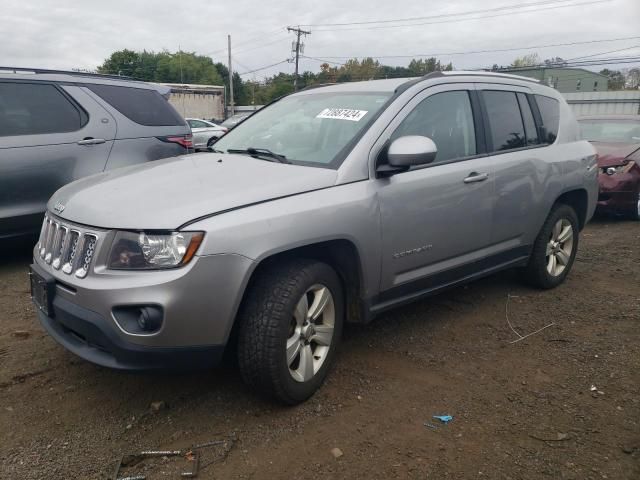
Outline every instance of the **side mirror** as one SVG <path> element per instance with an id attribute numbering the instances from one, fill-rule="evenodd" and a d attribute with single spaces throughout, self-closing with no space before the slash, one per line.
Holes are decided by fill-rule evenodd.
<path id="1" fill-rule="evenodd" d="M 430 138 L 423 136 L 404 136 L 393 141 L 389 147 L 387 154 L 388 164 L 394 167 L 409 167 L 417 165 L 421 165 L 430 163 L 435 159 L 437 152 L 437 148 L 434 142 Z"/>

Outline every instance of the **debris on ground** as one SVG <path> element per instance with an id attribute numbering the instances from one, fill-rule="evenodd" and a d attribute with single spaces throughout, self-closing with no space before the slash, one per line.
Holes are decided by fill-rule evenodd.
<path id="1" fill-rule="evenodd" d="M 162 401 L 155 401 L 150 403 L 150 409 L 152 413 L 156 413 L 166 408 L 167 407 L 166 402 Z"/>
<path id="2" fill-rule="evenodd" d="M 331 453 L 336 460 L 344 455 L 341 449 L 340 449 L 336 447 L 331 450 Z"/>
<path id="3" fill-rule="evenodd" d="M 30 333 L 29 331 L 23 330 L 15 330 L 12 335 L 17 338 L 24 339 L 29 338 L 31 334 Z"/>
<path id="4" fill-rule="evenodd" d="M 429 422 L 424 422 L 423 426 L 430 428 L 434 430 L 437 430 L 438 428 L 438 426 Z"/>
<path id="5" fill-rule="evenodd" d="M 434 415 L 432 418 L 439 420 L 443 423 L 447 424 L 449 422 L 453 420 L 453 416 L 449 415 Z"/>

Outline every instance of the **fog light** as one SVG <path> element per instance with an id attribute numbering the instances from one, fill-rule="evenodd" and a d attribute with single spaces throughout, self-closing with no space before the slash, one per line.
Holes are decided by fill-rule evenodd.
<path id="1" fill-rule="evenodd" d="M 160 308 L 156 307 L 142 307 L 140 310 L 140 314 L 138 318 L 138 325 L 140 329 L 148 332 L 152 332 L 158 330 L 162 322 L 162 312 Z"/>
<path id="2" fill-rule="evenodd" d="M 135 305 L 130 306 L 119 306 L 113 308 L 113 317 L 120 328 L 128 334 L 147 335 L 155 333 L 162 327 L 163 319 L 163 310 L 160 306 L 152 305 Z"/>

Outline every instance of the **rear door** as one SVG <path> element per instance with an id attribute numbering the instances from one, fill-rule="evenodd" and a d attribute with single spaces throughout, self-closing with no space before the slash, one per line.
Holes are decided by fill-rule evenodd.
<path id="1" fill-rule="evenodd" d="M 483 267 L 477 264 L 485 258 L 490 239 L 493 187 L 491 161 L 482 153 L 484 149 L 479 113 L 472 83 L 430 87 L 412 99 L 389 127 L 391 134 L 385 133 L 379 141 L 385 142 L 407 135 L 420 135 L 429 137 L 435 142 L 438 152 L 434 162 L 390 177 L 376 179 L 381 213 L 383 256 L 382 260 L 381 301 L 385 301 L 415 295 L 473 273 Z"/>
<path id="2" fill-rule="evenodd" d="M 28 81 L 0 80 L 0 237 L 38 230 L 48 198 L 60 187 L 76 179 L 100 172 L 104 169 L 116 132 L 115 122 L 108 112 L 89 98 L 78 87 L 46 82 Z"/>
<path id="3" fill-rule="evenodd" d="M 495 203 L 493 211 L 491 241 L 495 249 L 502 251 L 504 259 L 513 260 L 527 254 L 531 241 L 530 228 L 537 213 L 535 207 L 545 184 L 561 181 L 562 176 L 560 170 L 554 173 L 552 164 L 545 162 L 542 157 L 545 150 L 535 123 L 531 104 L 533 100 L 526 87 L 492 84 L 478 84 L 478 90 L 484 111 L 488 152 L 490 153 L 494 173 Z"/>

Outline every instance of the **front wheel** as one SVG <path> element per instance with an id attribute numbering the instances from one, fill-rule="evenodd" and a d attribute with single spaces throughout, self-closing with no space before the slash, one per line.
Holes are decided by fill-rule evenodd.
<path id="1" fill-rule="evenodd" d="M 563 282 L 571 269 L 577 252 L 578 245 L 579 225 L 577 216 L 573 208 L 567 205 L 559 204 L 554 207 L 541 229 L 535 241 L 529 261 L 523 272 L 525 280 L 533 286 L 544 289 L 554 288 Z"/>
<path id="2" fill-rule="evenodd" d="M 332 364 L 341 335 L 344 318 L 344 304 L 341 281 L 335 271 L 326 264 L 311 260 L 294 260 L 262 270 L 248 292 L 239 317 L 238 359 L 241 375 L 246 383 L 260 392 L 287 404 L 293 405 L 309 398 L 322 384 Z"/>

